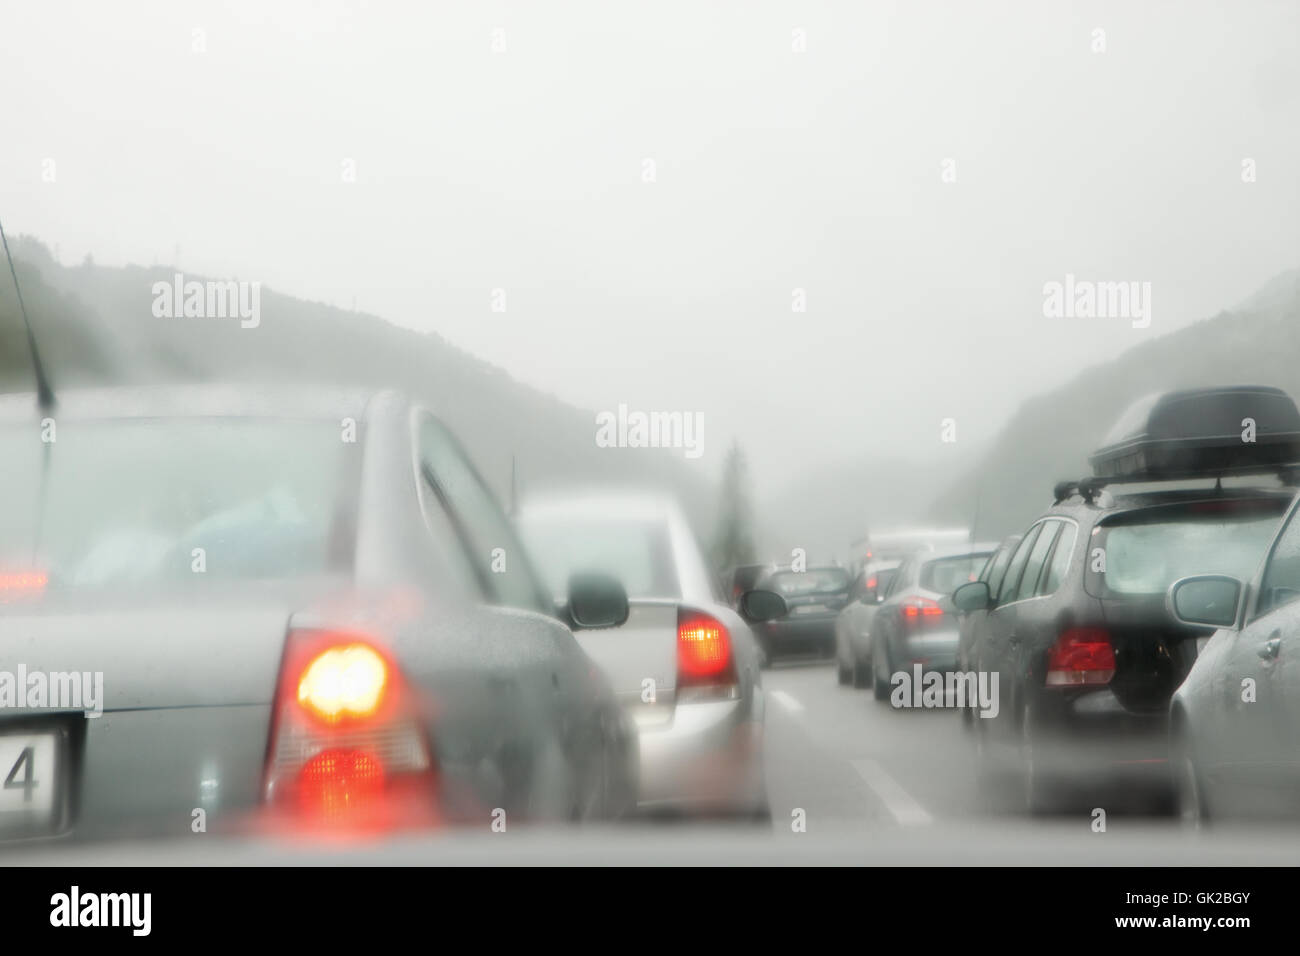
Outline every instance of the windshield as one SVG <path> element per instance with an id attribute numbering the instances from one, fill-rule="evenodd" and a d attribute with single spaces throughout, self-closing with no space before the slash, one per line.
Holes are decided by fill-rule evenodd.
<path id="1" fill-rule="evenodd" d="M 1088 591 L 1101 596 L 1150 595 L 1164 593 L 1173 582 L 1184 576 L 1203 573 L 1224 574 L 1246 580 L 1253 574 L 1286 506 L 1284 502 L 1265 501 L 1248 503 L 1204 503 L 1172 509 L 1154 509 L 1152 514 L 1140 512 L 1100 526 L 1089 553 L 1100 547 L 1104 556 L 1104 574 L 1094 560 L 1089 560 Z M 1238 511 L 1224 506 L 1230 504 L 1242 506 Z"/>
<path id="2" fill-rule="evenodd" d="M 7 571 L 33 570 L 47 589 L 142 588 L 226 579 L 281 578 L 314 574 L 346 566 L 351 549 L 353 488 L 346 467 L 357 445 L 343 442 L 334 422 L 291 422 L 243 419 L 59 422 L 54 442 L 44 445 L 35 426 L 5 426 L 0 433 L 0 567 Z"/>
<path id="3" fill-rule="evenodd" d="M 834 592 L 844 590 L 849 586 L 850 579 L 847 570 L 840 568 L 815 568 L 803 572 L 785 571 L 775 573 L 768 579 L 767 586 L 785 596 L 795 596 L 804 594 Z"/>
<path id="4" fill-rule="evenodd" d="M 615 518 L 598 520 L 551 515 L 530 515 L 526 513 L 519 520 L 521 536 L 537 567 L 542 569 L 551 592 L 560 600 L 567 596 L 569 578 L 573 573 L 598 571 L 618 578 L 631 599 L 681 598 L 681 588 L 674 565 L 668 529 L 663 522 Z"/>

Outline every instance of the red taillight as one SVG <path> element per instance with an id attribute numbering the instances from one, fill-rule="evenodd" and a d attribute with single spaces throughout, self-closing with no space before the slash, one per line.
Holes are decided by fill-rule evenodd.
<path id="1" fill-rule="evenodd" d="M 327 648 L 315 656 L 303 670 L 298 680 L 297 701 L 303 708 L 327 723 L 336 724 L 346 720 L 371 717 L 378 713 L 384 702 L 388 686 L 388 664 L 374 648 L 365 643 L 356 642 Z"/>
<path id="2" fill-rule="evenodd" d="M 353 812 L 370 808 L 382 797 L 385 780 L 383 764 L 377 757 L 364 751 L 341 749 L 329 749 L 318 753 L 302 767 L 298 774 L 297 800 L 298 809 L 309 815 L 319 815 L 331 820 L 343 819 Z"/>
<path id="3" fill-rule="evenodd" d="M 1045 685 L 1049 687 L 1066 687 L 1096 685 L 1103 685 L 1109 682 L 1115 673 L 1115 657 L 1109 634 L 1105 629 L 1093 627 L 1078 627 L 1068 629 L 1062 633 L 1049 652 Z"/>
<path id="4" fill-rule="evenodd" d="M 943 608 L 935 601 L 928 598 L 917 597 L 906 599 L 901 606 L 903 616 L 908 619 L 929 618 L 940 616 L 944 614 Z"/>
<path id="5" fill-rule="evenodd" d="M 23 572 L 0 572 L 0 590 L 38 590 L 44 588 L 48 581 L 47 573 L 36 571 L 25 571 Z"/>
<path id="6" fill-rule="evenodd" d="M 382 644 L 367 636 L 324 630 L 294 630 L 288 634 L 275 703 L 265 782 L 266 801 L 309 822 L 385 828 L 409 822 L 426 822 L 434 801 L 435 767 L 417 696 L 405 682 L 400 669 Z"/>
<path id="7" fill-rule="evenodd" d="M 678 687 L 694 685 L 731 684 L 735 682 L 735 673 L 730 636 L 724 624 L 711 616 L 700 612 L 681 609 L 678 614 L 677 649 L 678 669 Z"/>
<path id="8" fill-rule="evenodd" d="M 44 591 L 48 583 L 48 575 L 42 571 L 20 571 L 18 572 L 0 572 L 0 602 L 7 602 L 11 600 L 31 598 L 41 595 Z"/>
<path id="9" fill-rule="evenodd" d="M 877 578 L 873 576 L 869 578 L 866 583 L 866 587 L 869 589 L 875 589 L 877 586 Z"/>

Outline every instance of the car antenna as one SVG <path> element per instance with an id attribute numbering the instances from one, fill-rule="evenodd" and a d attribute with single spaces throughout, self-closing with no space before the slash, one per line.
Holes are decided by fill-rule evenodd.
<path id="1" fill-rule="evenodd" d="M 43 412 L 51 409 L 55 403 L 55 397 L 43 367 L 35 338 L 22 295 L 14 264 L 2 226 L 0 224 L 0 242 L 3 246 L 15 287 L 17 299 L 26 330 L 26 335 L 36 383 L 38 406 Z"/>

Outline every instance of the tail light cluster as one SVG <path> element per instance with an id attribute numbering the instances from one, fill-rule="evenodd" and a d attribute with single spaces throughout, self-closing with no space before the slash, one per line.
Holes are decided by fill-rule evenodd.
<path id="1" fill-rule="evenodd" d="M 48 574 L 43 571 L 0 571 L 0 603 L 41 597 L 48 583 Z"/>
<path id="2" fill-rule="evenodd" d="M 437 773 L 416 697 L 393 659 L 379 643 L 368 637 L 325 630 L 293 630 L 288 634 L 274 705 L 265 779 L 266 802 L 306 822 L 359 826 L 417 822 L 432 810 Z"/>
<path id="3" fill-rule="evenodd" d="M 1075 627 L 1064 630 L 1049 651 L 1045 681 L 1046 687 L 1070 687 L 1103 685 L 1109 683 L 1115 672 L 1115 656 L 1109 633 L 1104 628 L 1092 627 Z"/>
<path id="4" fill-rule="evenodd" d="M 903 600 L 900 605 L 900 612 L 904 630 L 917 630 L 928 624 L 937 622 L 946 613 L 941 605 L 932 599 L 921 596 L 913 596 Z"/>
<path id="5" fill-rule="evenodd" d="M 677 687 L 679 691 L 685 688 L 711 688 L 727 691 L 733 690 L 738 682 L 730 634 L 723 623 L 710 615 L 686 608 L 679 608 L 677 635 Z"/>

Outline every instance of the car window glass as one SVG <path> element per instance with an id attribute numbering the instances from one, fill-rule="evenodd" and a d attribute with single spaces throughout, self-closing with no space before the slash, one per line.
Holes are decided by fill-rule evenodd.
<path id="1" fill-rule="evenodd" d="M 1013 600 L 1023 600 L 1034 595 L 1035 589 L 1051 546 L 1059 530 L 1060 521 L 1046 521 L 1030 553 Z"/>
<path id="2" fill-rule="evenodd" d="M 991 597 L 996 601 L 997 595 L 1002 582 L 1006 575 L 1014 551 L 1013 547 L 1003 547 L 993 558 L 983 572 L 984 576 L 982 579 L 987 583 Z"/>
<path id="3" fill-rule="evenodd" d="M 1254 573 L 1275 534 L 1285 506 L 1272 499 L 1255 500 L 1194 502 L 1185 505 L 1141 509 L 1103 521 L 1092 546 L 1104 548 L 1104 574 L 1091 568 L 1085 582 L 1091 592 L 1103 597 L 1125 597 L 1131 595 L 1164 595 L 1175 580 L 1189 575 L 1212 573 L 1247 579 Z"/>
<path id="4" fill-rule="evenodd" d="M 1006 603 L 1014 599 L 1016 588 L 1030 553 L 1043 526 L 1039 524 L 1032 527 L 1022 540 L 1013 557 L 999 593 L 998 603 Z"/>
<path id="5" fill-rule="evenodd" d="M 459 532 L 453 523 L 432 482 L 421 467 L 419 474 L 419 504 L 425 519 L 431 545 L 455 579 L 455 583 L 466 592 L 474 594 L 478 600 L 492 600 L 496 597 L 486 586 L 478 571 L 471 562 L 469 554 L 459 539 Z"/>
<path id="6" fill-rule="evenodd" d="M 1068 522 L 1062 522 L 1060 532 L 1052 553 L 1044 579 L 1038 591 L 1039 595 L 1050 595 L 1058 589 L 1068 568 L 1076 536 L 1075 526 Z"/>
<path id="7" fill-rule="evenodd" d="M 422 473 L 434 488 L 458 529 L 471 563 L 480 579 L 496 600 L 509 606 L 541 611 L 550 610 L 529 564 L 526 553 L 509 522 L 449 432 L 436 420 L 428 418 L 421 424 L 419 450 Z"/>
<path id="8" fill-rule="evenodd" d="M 589 572 L 608 574 L 619 580 L 632 599 L 681 599 L 682 591 L 673 557 L 669 528 L 663 521 L 654 519 L 593 517 L 564 513 L 529 512 L 526 508 L 519 521 L 519 528 L 532 556 L 536 558 L 552 591 L 561 602 L 566 598 L 569 578 L 574 574 Z"/>
<path id="9" fill-rule="evenodd" d="M 897 576 L 898 568 L 887 568 L 879 570 L 875 573 L 877 593 L 883 596 L 887 596 L 894 580 Z"/>
<path id="10" fill-rule="evenodd" d="M 978 579 L 977 571 L 988 562 L 988 554 L 947 556 L 924 563 L 920 573 L 920 586 L 927 590 L 944 594 L 950 594 L 960 586 Z"/>
<path id="11" fill-rule="evenodd" d="M 1300 523 L 1293 512 L 1267 561 L 1262 579 L 1257 614 L 1261 615 L 1300 598 Z"/>
<path id="12" fill-rule="evenodd" d="M 906 581 L 910 579 L 913 561 L 906 561 L 897 570 L 888 584 L 888 590 L 883 594 L 886 599 L 893 596 L 903 585 Z"/>

